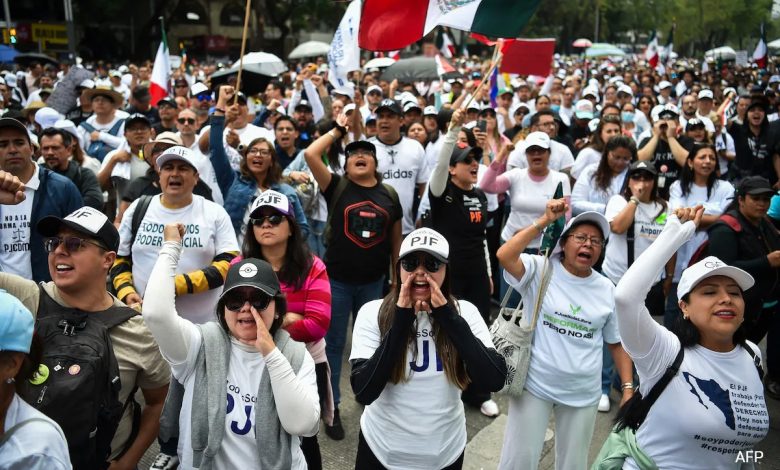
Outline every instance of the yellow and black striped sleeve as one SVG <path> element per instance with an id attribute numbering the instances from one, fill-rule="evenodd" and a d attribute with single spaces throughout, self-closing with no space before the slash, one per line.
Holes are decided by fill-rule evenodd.
<path id="1" fill-rule="evenodd" d="M 214 257 L 210 265 L 203 269 L 184 274 L 175 275 L 176 295 L 180 295 L 200 293 L 213 289 L 221 287 L 224 283 L 227 272 L 230 266 L 230 262 L 238 255 L 238 252 L 223 252 Z"/>
<path id="2" fill-rule="evenodd" d="M 115 261 L 110 271 L 110 277 L 114 288 L 117 293 L 117 297 L 122 300 L 128 295 L 137 292 L 133 284 L 132 265 L 132 259 L 130 255 L 126 256 L 117 256 Z"/>

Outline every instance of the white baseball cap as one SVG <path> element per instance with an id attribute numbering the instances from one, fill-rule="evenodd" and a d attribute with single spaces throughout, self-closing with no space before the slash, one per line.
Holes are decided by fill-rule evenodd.
<path id="1" fill-rule="evenodd" d="M 196 83 L 192 85 L 190 89 L 191 93 L 192 96 L 196 96 L 204 92 L 208 92 L 209 90 L 207 86 L 204 83 L 200 82 L 196 82 Z"/>
<path id="2" fill-rule="evenodd" d="M 438 113 L 435 106 L 427 106 L 424 108 L 423 115 L 425 116 L 429 116 L 431 115 L 436 116 L 439 114 Z"/>
<path id="3" fill-rule="evenodd" d="M 530 133 L 526 138 L 525 143 L 527 148 L 534 146 L 540 147 L 546 149 L 550 149 L 550 139 L 547 133 L 539 131 Z"/>
<path id="4" fill-rule="evenodd" d="M 250 217 L 256 217 L 260 212 L 256 213 L 261 207 L 270 207 L 286 216 L 294 217 L 294 213 L 291 209 L 291 205 L 287 196 L 274 190 L 266 190 L 257 197 L 252 204 L 249 211 Z"/>
<path id="5" fill-rule="evenodd" d="M 713 100 L 714 96 L 712 90 L 708 89 L 704 89 L 699 92 L 697 96 L 698 100 L 707 99 Z"/>
<path id="6" fill-rule="evenodd" d="M 378 85 L 372 85 L 367 88 L 366 93 L 367 94 L 372 93 L 370 92 L 377 91 L 381 96 L 383 93 L 383 92 L 382 88 Z"/>
<path id="7" fill-rule="evenodd" d="M 163 152 L 158 158 L 156 162 L 159 169 L 166 163 L 170 161 L 179 160 L 185 162 L 197 170 L 197 167 L 194 162 L 193 153 L 190 149 L 183 146 L 173 146 L 163 151 Z"/>
<path id="8" fill-rule="evenodd" d="M 691 292 L 702 280 L 714 276 L 725 276 L 734 280 L 743 291 L 747 290 L 753 286 L 755 282 L 753 277 L 748 273 L 741 269 L 727 264 L 714 256 L 709 256 L 687 268 L 682 273 L 677 289 L 677 297 L 679 301 L 687 294 Z"/>
<path id="9" fill-rule="evenodd" d="M 658 87 L 659 91 L 668 88 L 672 88 L 672 86 L 673 86 L 671 82 L 664 80 L 658 84 Z"/>
<path id="10" fill-rule="evenodd" d="M 54 126 L 57 121 L 64 119 L 64 116 L 51 107 L 44 107 L 39 109 L 36 113 L 34 118 L 35 122 L 41 126 L 41 129 L 46 129 Z"/>
<path id="11" fill-rule="evenodd" d="M 611 231 L 609 223 L 602 213 L 594 211 L 587 211 L 581 213 L 575 217 L 572 218 L 567 222 L 561 235 L 562 240 L 574 225 L 586 222 L 591 222 L 598 226 L 602 232 L 605 240 L 609 237 Z"/>
<path id="12" fill-rule="evenodd" d="M 618 93 L 624 93 L 632 97 L 634 96 L 633 91 L 630 86 L 623 84 L 618 87 L 617 92 Z"/>
<path id="13" fill-rule="evenodd" d="M 356 107 L 355 103 L 350 103 L 346 105 L 345 105 L 343 109 L 343 113 L 346 114 L 350 112 L 350 111 L 354 111 L 356 108 Z"/>
<path id="14" fill-rule="evenodd" d="M 421 228 L 413 231 L 402 242 L 399 253 L 399 258 L 402 258 L 411 253 L 421 251 L 429 254 L 443 262 L 447 262 L 449 254 L 449 244 L 445 237 L 438 232 L 429 228 Z"/>
<path id="15" fill-rule="evenodd" d="M 576 102 L 574 111 L 576 118 L 581 119 L 586 119 L 591 120 L 594 116 L 594 110 L 593 103 L 589 100 L 585 99 L 581 99 Z"/>

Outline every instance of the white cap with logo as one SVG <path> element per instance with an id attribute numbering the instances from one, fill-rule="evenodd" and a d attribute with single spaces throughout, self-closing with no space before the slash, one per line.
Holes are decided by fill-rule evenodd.
<path id="1" fill-rule="evenodd" d="M 190 149 L 182 146 L 175 146 L 167 149 L 159 156 L 155 164 L 160 168 L 167 162 L 177 160 L 183 161 L 197 170 L 194 158 L 193 153 Z"/>
<path id="2" fill-rule="evenodd" d="M 744 292 L 755 284 L 754 278 L 747 272 L 739 268 L 727 264 L 714 256 L 709 256 L 684 270 L 680 279 L 677 290 L 677 297 L 679 301 L 687 294 L 691 292 L 702 280 L 714 276 L 725 276 L 734 280 Z"/>
<path id="3" fill-rule="evenodd" d="M 447 262 L 449 254 L 449 244 L 445 237 L 438 232 L 428 228 L 422 228 L 412 231 L 402 242 L 399 253 L 399 258 L 402 258 L 411 253 L 419 251 L 427 253 L 433 256 L 443 262 Z"/>
<path id="4" fill-rule="evenodd" d="M 529 134 L 525 140 L 526 148 L 529 148 L 535 146 L 540 147 L 544 149 L 550 149 L 550 139 L 547 133 L 539 131 L 537 131 Z"/>

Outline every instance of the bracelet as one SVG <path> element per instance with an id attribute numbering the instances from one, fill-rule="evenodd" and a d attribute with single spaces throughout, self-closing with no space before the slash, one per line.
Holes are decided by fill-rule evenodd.
<path id="1" fill-rule="evenodd" d="M 532 221 L 532 226 L 540 233 L 542 233 L 544 231 L 544 227 L 543 227 L 535 220 Z"/>
<path id="2" fill-rule="evenodd" d="M 633 390 L 634 388 L 634 384 L 631 382 L 626 382 L 621 385 L 621 391 L 623 391 L 627 389 L 629 389 Z"/>
<path id="3" fill-rule="evenodd" d="M 629 202 L 633 202 L 637 207 L 640 203 L 640 201 L 634 196 L 632 196 L 629 200 Z"/>
<path id="4" fill-rule="evenodd" d="M 223 109 L 219 108 L 215 108 L 214 110 L 215 112 L 219 112 L 223 114 L 226 114 L 226 111 Z"/>
<path id="5" fill-rule="evenodd" d="M 669 279 L 673 278 L 674 274 L 674 272 L 666 272 L 665 274 L 667 279 L 668 277 Z"/>

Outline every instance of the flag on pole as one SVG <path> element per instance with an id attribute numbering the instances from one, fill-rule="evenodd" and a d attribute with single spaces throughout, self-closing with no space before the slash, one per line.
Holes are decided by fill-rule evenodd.
<path id="1" fill-rule="evenodd" d="M 434 57 L 437 69 L 437 75 L 440 77 L 449 72 L 455 72 L 456 70 L 448 61 L 444 60 L 440 54 L 438 54 Z"/>
<path id="2" fill-rule="evenodd" d="M 451 58 L 455 55 L 456 49 L 454 43 L 447 32 L 442 28 L 440 28 L 437 35 L 436 44 L 437 48 L 439 49 L 442 56 L 446 58 Z"/>
<path id="3" fill-rule="evenodd" d="M 360 23 L 359 43 L 361 48 L 372 50 L 388 50 L 401 49 L 419 40 L 439 25 L 499 38 L 512 38 L 517 37 L 536 11 L 541 0 L 393 0 L 365 0 Z"/>
<path id="4" fill-rule="evenodd" d="M 755 62 L 760 69 L 766 69 L 768 56 L 768 52 L 766 39 L 765 35 L 764 24 L 762 21 L 760 29 L 760 36 L 759 41 L 753 54 L 753 58 Z"/>
<path id="5" fill-rule="evenodd" d="M 337 88 L 346 85 L 347 81 L 347 74 L 352 71 L 360 69 L 360 49 L 358 45 L 358 30 L 360 25 L 361 5 L 361 0 L 354 0 L 349 5 L 334 35 L 328 55 L 328 62 L 329 70 L 328 77 L 331 84 Z"/>
<path id="6" fill-rule="evenodd" d="M 650 67 L 655 68 L 657 67 L 659 61 L 658 44 L 657 36 L 655 30 L 653 30 L 648 44 L 645 53 L 645 58 L 650 66 Z"/>
<path id="7" fill-rule="evenodd" d="M 670 30 L 666 45 L 664 49 L 664 60 L 668 65 L 673 61 L 672 57 L 674 40 L 674 35 L 676 27 L 676 23 L 673 23 Z"/>
<path id="8" fill-rule="evenodd" d="M 171 73 L 169 59 L 169 52 L 165 30 L 163 28 L 162 33 L 162 39 L 157 51 L 152 71 L 150 82 L 150 90 L 151 99 L 150 104 L 156 107 L 157 101 L 169 95 L 168 91 Z"/>

